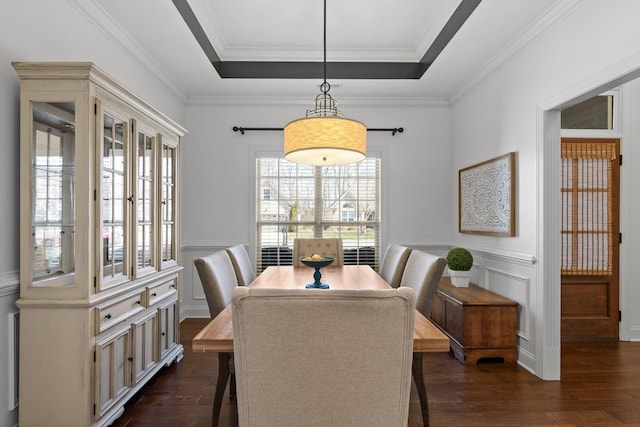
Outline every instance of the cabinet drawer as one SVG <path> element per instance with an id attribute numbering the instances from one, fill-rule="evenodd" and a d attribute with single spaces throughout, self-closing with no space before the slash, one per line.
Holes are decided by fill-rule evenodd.
<path id="1" fill-rule="evenodd" d="M 144 300 L 146 291 L 142 291 L 121 299 L 116 300 L 112 303 L 96 309 L 96 317 L 97 333 L 104 331 L 114 325 L 144 310 Z"/>
<path id="2" fill-rule="evenodd" d="M 176 279 L 172 279 L 172 280 L 155 285 L 147 287 L 147 295 L 148 307 L 160 301 L 169 296 L 176 294 L 177 290 Z"/>

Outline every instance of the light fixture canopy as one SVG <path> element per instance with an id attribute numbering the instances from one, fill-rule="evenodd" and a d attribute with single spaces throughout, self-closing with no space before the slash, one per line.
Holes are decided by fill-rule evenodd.
<path id="1" fill-rule="evenodd" d="M 324 81 L 320 87 L 321 93 L 316 97 L 314 110 L 307 110 L 306 117 L 292 121 L 284 127 L 284 146 L 285 158 L 291 162 L 313 165 L 338 165 L 358 162 L 364 159 L 366 155 L 366 138 L 367 130 L 365 125 L 358 121 L 346 118 L 337 108 L 337 102 L 329 95 L 330 85 L 326 79 L 326 0 L 324 0 Z"/>

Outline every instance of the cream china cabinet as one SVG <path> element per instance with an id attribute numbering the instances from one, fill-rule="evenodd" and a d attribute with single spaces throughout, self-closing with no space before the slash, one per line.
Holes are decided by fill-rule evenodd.
<path id="1" fill-rule="evenodd" d="M 164 366 L 180 360 L 184 351 L 179 340 L 179 273 L 181 269 L 178 248 L 178 185 L 179 145 L 184 129 L 136 96 L 91 63 L 33 63 L 17 62 L 12 64 L 20 79 L 21 184 L 20 209 L 20 297 L 17 303 L 21 314 L 20 336 L 19 417 L 21 426 L 107 426 L 122 413 L 124 403 Z"/>

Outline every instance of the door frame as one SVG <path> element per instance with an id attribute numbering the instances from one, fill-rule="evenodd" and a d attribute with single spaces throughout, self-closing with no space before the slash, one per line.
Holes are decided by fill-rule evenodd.
<path id="1" fill-rule="evenodd" d="M 538 180 L 537 191 L 537 258 L 539 266 L 534 295 L 531 296 L 534 303 L 536 337 L 535 374 L 546 380 L 560 380 L 560 250 L 560 215 L 558 215 L 560 203 L 560 111 L 570 106 L 640 77 L 640 53 L 603 69 L 585 80 L 573 85 L 557 95 L 538 104 L 537 113 L 536 151 Z M 620 288 L 622 317 L 619 336 L 621 340 L 629 339 L 629 322 L 625 315 L 624 297 L 629 294 L 626 274 L 627 254 L 621 246 L 620 259 Z M 621 230 L 625 228 L 627 210 L 624 204 L 624 189 L 621 193 L 621 205 L 620 216 Z M 624 168 L 621 172 L 621 184 L 626 183 Z M 622 144 L 625 139 L 620 135 Z"/>

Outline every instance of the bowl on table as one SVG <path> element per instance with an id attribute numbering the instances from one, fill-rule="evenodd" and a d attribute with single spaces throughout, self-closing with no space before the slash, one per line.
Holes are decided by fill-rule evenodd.
<path id="1" fill-rule="evenodd" d="M 330 257 L 304 257 L 300 258 L 300 262 L 306 266 L 311 267 L 315 269 L 314 276 L 314 283 L 307 284 L 305 288 L 328 289 L 329 285 L 325 283 L 321 283 L 321 276 L 320 269 L 329 265 L 335 261 L 335 257 Z"/>
<path id="2" fill-rule="evenodd" d="M 316 259 L 316 260 L 305 257 L 300 258 L 300 262 L 309 267 L 316 268 L 320 268 L 325 267 L 329 265 L 335 261 L 335 257 L 330 257 L 326 256 L 328 257 L 322 257 L 322 259 Z"/>

